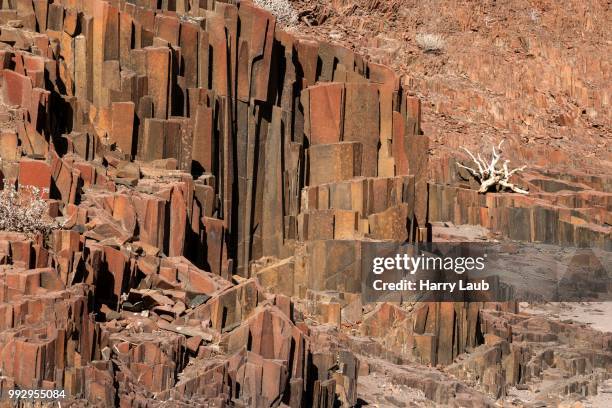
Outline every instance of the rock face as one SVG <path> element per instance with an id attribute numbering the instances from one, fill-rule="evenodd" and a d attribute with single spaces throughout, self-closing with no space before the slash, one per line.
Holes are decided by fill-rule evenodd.
<path id="1" fill-rule="evenodd" d="M 3 322 L 1 344 L 2 394 L 13 388 L 62 388 L 73 399 L 89 406 L 156 406 L 169 398 L 179 404 L 315 407 L 356 404 L 359 361 L 352 352 L 328 340 L 310 338 L 308 326 L 294 315 L 290 297 L 314 289 L 339 289 L 340 281 L 330 282 L 326 274 L 344 276 L 346 291 L 357 292 L 360 270 L 350 269 L 339 275 L 332 257 L 324 270 L 312 255 L 337 250 L 339 244 L 354 247 L 363 237 L 406 239 L 426 236 L 426 180 L 413 170 L 425 166 L 425 140 L 411 123 L 418 122 L 418 99 L 411 97 L 392 72 L 341 47 L 302 40 L 275 28 L 275 17 L 245 1 L 238 6 L 221 2 L 166 4 L 111 2 L 95 0 L 77 3 L 29 4 L 1 11 L 2 110 L 14 120 L 2 133 L 3 182 L 45 189 L 53 216 L 61 216 L 62 228 L 48 237 L 5 236 L 2 243 Z M 261 257 L 284 260 L 257 271 L 248 266 Z M 409 218 L 410 227 L 391 228 Z M 267 291 L 253 277 L 257 275 L 274 294 Z"/>
<path id="2" fill-rule="evenodd" d="M 605 27 L 608 19 L 606 2 L 586 6 L 582 1 L 568 0 L 562 8 L 516 0 L 499 3 L 482 4 L 475 10 L 472 4 L 442 0 L 433 7 L 427 2 L 352 0 L 291 0 L 292 4 L 303 16 L 296 29 L 314 38 L 333 41 L 368 55 L 368 60 L 392 66 L 410 90 L 421 97 L 423 105 L 423 130 L 429 141 L 429 221 L 481 225 L 512 239 L 546 243 L 610 249 L 610 196 L 612 189 L 610 150 L 612 127 L 609 83 L 611 58 Z M 510 168 L 526 165 L 528 170 L 517 182 L 531 191 L 529 198 L 505 194 L 477 195 L 466 178 L 459 177 L 455 160 L 472 160 L 461 153 L 461 145 L 488 156 L 491 146 L 496 146 L 503 138 L 505 142 L 503 157 L 511 160 Z M 430 53 L 418 44 L 418 35 L 430 35 L 440 40 L 442 49 Z M 403 169 L 403 153 L 392 150 L 396 166 Z"/>
<path id="3" fill-rule="evenodd" d="M 567 0 L 564 7 L 553 7 L 548 4 L 518 0 L 481 4 L 475 9 L 472 4 L 441 0 L 433 8 L 429 2 L 390 0 L 290 0 L 301 16 L 297 29 L 305 35 L 338 43 L 367 55 L 373 61 L 393 67 L 422 99 L 424 132 L 428 135 L 433 157 L 456 156 L 461 145 L 475 152 L 485 146 L 497 145 L 503 135 L 512 164 L 536 165 L 571 172 L 588 169 L 594 174 L 610 174 L 609 139 L 612 134 L 612 119 L 609 88 L 611 56 L 607 39 L 608 5 L 603 0 L 587 4 L 579 0 Z M 419 43 L 419 36 L 432 36 L 440 48 L 436 52 Z"/>
<path id="4" fill-rule="evenodd" d="M 486 406 L 522 380 L 543 376 L 536 368 L 525 376 L 536 348 L 517 351 L 508 319 L 513 319 L 517 304 L 426 303 L 409 310 L 392 304 L 361 305 L 361 259 L 373 243 L 427 241 L 430 221 L 442 219 L 451 206 L 441 198 L 464 190 L 428 185 L 428 140 L 420 130 L 421 105 L 390 69 L 373 63 L 341 46 L 301 39 L 276 27 L 274 16 L 244 0 L 237 5 L 217 1 L 160 3 L 89 0 L 78 2 L 22 2 L 0 11 L 1 115 L 9 119 L 0 134 L 1 181 L 46 189 L 50 212 L 62 225 L 49 236 L 5 233 L 0 234 L 0 395 L 12 389 L 62 388 L 73 406 L 124 407 L 191 406 L 328 407 L 358 405 L 358 375 L 385 370 L 384 363 L 449 366 L 462 373 L 480 373 L 475 388 L 436 372 L 422 378 L 399 368 L 389 375 L 408 387 L 420 389 L 429 400 L 466 406 Z M 560 212 L 535 219 L 533 213 L 544 208 L 508 204 L 515 196 L 482 197 L 464 193 L 470 217 L 484 206 L 492 213 L 500 209 L 497 225 L 512 238 L 535 239 L 606 242 L 609 236 L 587 227 L 583 235 L 562 228 Z M 609 367 L 610 338 L 602 336 L 587 345 L 599 356 L 596 363 L 580 365 L 580 375 Z M 494 356 L 463 365 L 456 360 L 466 352 L 488 350 L 486 340 L 495 334 Z M 606 194 L 577 194 L 567 200 L 592 200 L 609 205 Z M 534 225 L 529 236 L 517 227 L 516 218 Z M 524 335 L 531 341 L 548 341 L 547 336 Z M 545 190 L 544 181 L 529 181 Z M 587 211 L 594 221 L 603 215 Z"/>
<path id="5" fill-rule="evenodd" d="M 554 172 L 532 172 L 522 175 L 523 185 L 528 186 L 532 192 L 527 196 L 512 194 L 494 193 L 483 195 L 472 189 L 465 180 L 452 180 L 449 184 L 429 183 L 429 222 L 450 222 L 460 225 L 465 224 L 480 225 L 513 240 L 589 248 L 593 247 L 612 251 L 612 229 L 605 220 L 610 220 L 612 177 L 576 173 L 567 175 Z"/>

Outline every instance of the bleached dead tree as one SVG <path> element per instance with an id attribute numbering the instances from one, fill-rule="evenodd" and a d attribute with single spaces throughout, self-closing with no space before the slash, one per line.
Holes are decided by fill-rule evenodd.
<path id="1" fill-rule="evenodd" d="M 495 146 L 492 147 L 492 155 L 489 164 L 484 160 L 479 152 L 475 157 L 471 151 L 464 147 L 461 147 L 471 158 L 479 169 L 477 170 L 457 162 L 458 166 L 467 170 L 480 182 L 480 186 L 479 193 L 485 193 L 495 186 L 499 186 L 503 189 L 508 189 L 514 192 L 522 194 L 528 194 L 527 190 L 520 188 L 509 181 L 510 177 L 516 173 L 524 170 L 527 166 L 522 166 L 509 171 L 508 167 L 509 160 L 504 160 L 500 167 L 499 161 L 501 157 L 501 147 L 504 141 L 503 139 L 497 147 L 497 152 Z"/>

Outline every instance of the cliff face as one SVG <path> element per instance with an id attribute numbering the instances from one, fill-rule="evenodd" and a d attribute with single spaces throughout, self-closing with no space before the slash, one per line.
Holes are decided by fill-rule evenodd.
<path id="1" fill-rule="evenodd" d="M 295 319 L 289 296 L 341 286 L 354 293 L 360 276 L 356 270 L 337 271 L 338 264 L 358 260 L 359 239 L 371 234 L 415 240 L 426 237 L 426 142 L 419 129 L 419 99 L 408 96 L 391 69 L 368 62 L 345 48 L 299 39 L 276 28 L 274 16 L 247 3 L 162 4 L 107 2 L 97 0 L 74 3 L 20 3 L 19 7 L 2 11 L 2 97 L 6 123 L 2 135 L 3 183 L 42 188 L 49 198 L 51 216 L 60 216 L 61 228 L 48 236 L 3 235 L 2 299 L 7 318 L 3 323 L 2 352 L 3 393 L 12 388 L 62 388 L 73 399 L 99 406 L 154 406 L 170 398 L 184 404 L 324 406 L 356 404 L 357 358 L 333 339 L 314 339 L 302 319 Z M 306 251 L 294 262 L 294 250 L 310 241 L 319 242 L 319 260 Z M 332 255 L 341 237 L 348 252 L 341 262 Z M 267 280 L 274 293 L 267 293 L 254 277 L 257 271 Z M 267 259 L 261 272 L 248 266 L 260 258 Z M 411 219 L 409 228 L 390 228 Z"/>
<path id="2" fill-rule="evenodd" d="M 592 176 L 564 182 L 532 173 L 521 179 L 539 196 L 526 198 L 511 194 L 478 195 L 446 159 L 429 164 L 430 139 L 423 132 L 421 101 L 394 71 L 340 45 L 305 39 L 276 25 L 273 15 L 246 2 L 235 5 L 212 0 L 200 2 L 90 1 L 20 2 L 0 11 L 1 119 L 0 150 L 4 186 L 44 188 L 51 216 L 62 226 L 47 236 L 2 232 L 0 236 L 0 360 L 2 396 L 14 388 L 61 388 L 77 406 L 124 407 L 185 406 L 256 406 L 327 407 L 359 404 L 358 376 L 388 370 L 384 364 L 449 366 L 450 374 L 429 369 L 423 378 L 403 366 L 387 376 L 421 391 L 432 402 L 485 406 L 506 395 L 506 387 L 543 378 L 540 343 L 548 341 L 570 349 L 557 357 L 574 383 L 593 390 L 609 363 L 609 336 L 594 332 L 570 343 L 580 328 L 569 325 L 539 330 L 537 321 L 516 317 L 517 305 L 472 302 L 362 305 L 362 261 L 377 242 L 420 242 L 432 238 L 431 222 L 453 220 L 485 225 L 513 238 L 554 243 L 588 243 L 604 249 L 609 243 L 609 230 L 596 223 L 609 216 L 609 176 Z M 580 182 L 581 187 L 560 198 L 547 190 Z M 469 363 L 461 364 L 456 358 L 478 349 Z M 588 364 L 580 348 L 589 350 L 598 357 Z M 431 182 L 431 174 L 443 175 L 445 184 Z M 473 373 L 480 373 L 476 384 L 467 385 Z M 571 370 L 573 360 L 580 360 L 580 370 Z M 514 346 L 516 332 L 525 346 Z M 551 339 L 550 330 L 565 333 Z"/>
<path id="3" fill-rule="evenodd" d="M 429 220 L 480 225 L 519 240 L 610 248 L 610 193 L 612 189 L 611 145 L 612 136 L 610 72 L 612 49 L 606 28 L 612 18 L 609 3 L 600 1 L 568 1 L 561 7 L 549 1 L 530 2 L 518 0 L 500 2 L 420 1 L 385 2 L 353 0 L 331 1 L 292 1 L 302 18 L 294 30 L 304 36 L 340 44 L 368 56 L 368 60 L 392 66 L 410 94 L 418 96 L 422 102 L 422 129 L 428 140 L 429 176 Z M 532 192 L 526 197 L 475 193 L 468 172 L 458 172 L 456 161 L 472 162 L 459 147 L 464 146 L 487 157 L 500 140 L 505 140 L 503 156 L 511 160 L 510 167 L 527 166 L 519 182 Z M 417 43 L 421 34 L 431 34 L 442 39 L 440 49 L 429 52 Z"/>
<path id="4" fill-rule="evenodd" d="M 298 1 L 291 2 L 303 17 L 297 30 L 302 34 L 342 44 L 366 55 L 373 61 L 392 66 L 409 85 L 408 89 L 421 97 L 423 104 L 423 129 L 430 139 L 433 157 L 451 154 L 458 146 L 465 145 L 475 150 L 498 143 L 502 137 L 509 140 L 508 152 L 516 161 L 562 171 L 588 171 L 597 174 L 610 174 L 611 105 L 610 70 L 612 49 L 607 28 L 612 18 L 609 2 L 603 1 L 566 1 L 562 8 L 555 1 L 527 1 L 519 0 L 478 2 L 437 0 L 431 1 L 370 1 L 366 0 Z M 439 53 L 423 52 L 415 40 L 420 32 L 442 36 L 444 45 Z"/>

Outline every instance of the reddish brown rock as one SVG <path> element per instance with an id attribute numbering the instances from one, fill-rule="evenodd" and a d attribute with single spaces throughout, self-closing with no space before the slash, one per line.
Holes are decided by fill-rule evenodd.
<path id="1" fill-rule="evenodd" d="M 308 149 L 309 177 L 309 185 L 315 185 L 337 181 L 347 180 L 362 175 L 362 169 L 364 157 L 361 143 L 349 142 L 342 142 L 328 145 L 323 144 L 313 146 Z"/>
<path id="2" fill-rule="evenodd" d="M 179 406 L 257 406 L 326 407 L 359 405 L 358 373 L 383 372 L 398 385 L 420 390 L 432 403 L 462 406 L 489 406 L 489 398 L 504 398 L 510 386 L 549 379 L 552 365 L 568 381 L 566 390 L 592 391 L 608 364 L 609 336 L 516 314 L 516 305 L 469 303 L 362 304 L 364 260 L 375 244 L 427 240 L 431 221 L 480 224 L 511 238 L 552 244 L 609 247 L 609 176 L 526 173 L 521 179 L 533 192 L 527 198 L 502 193 L 478 194 L 460 174 L 429 185 L 430 173 L 449 175 L 456 162 L 428 164 L 429 138 L 421 132 L 421 100 L 393 72 L 339 45 L 302 39 L 278 26 L 272 14 L 246 2 L 109 2 L 98 0 L 49 4 L 36 0 L 31 4 L 6 2 L 1 18 L 2 105 L 0 111 L 1 180 L 48 190 L 49 211 L 62 226 L 49 234 L 0 233 L 0 386 L 3 396 L 8 389 L 64 389 L 68 405 L 139 407 L 173 403 Z M 574 114 L 555 114 L 568 127 L 579 121 Z M 456 377 L 426 369 L 421 365 L 443 365 Z M 571 354 L 541 352 L 552 343 Z M 476 96 L 465 110 L 484 111 Z M 446 112 L 446 99 L 435 108 Z"/>
<path id="3" fill-rule="evenodd" d="M 30 160 L 24 159 L 19 162 L 19 176 L 18 183 L 21 189 L 29 186 L 34 187 L 40 190 L 41 197 L 45 198 L 49 198 L 52 178 L 50 166 L 46 162 L 35 160 Z"/>

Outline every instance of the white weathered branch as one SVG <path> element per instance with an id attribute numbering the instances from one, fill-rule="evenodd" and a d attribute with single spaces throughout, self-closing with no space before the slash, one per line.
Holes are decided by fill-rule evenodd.
<path id="1" fill-rule="evenodd" d="M 489 164 L 484 160 L 479 153 L 475 156 L 471 151 L 464 147 L 460 147 L 467 153 L 478 168 L 478 170 L 467 166 L 461 163 L 457 163 L 457 166 L 467 170 L 479 181 L 480 185 L 479 192 L 484 193 L 488 192 L 493 186 L 499 186 L 503 189 L 507 189 L 520 194 L 528 194 L 528 191 L 517 186 L 509 181 L 510 177 L 516 173 L 524 170 L 527 166 L 522 166 L 509 171 L 508 167 L 509 160 L 504 160 L 503 164 L 500 169 L 498 164 L 501 157 L 501 147 L 504 141 L 503 139 L 497 147 L 497 152 L 495 146 L 492 146 L 492 154 Z"/>
<path id="2" fill-rule="evenodd" d="M 475 170 L 464 165 L 460 163 L 457 163 L 458 166 L 467 170 L 475 177 L 480 177 L 480 174 L 476 171 Z"/>

